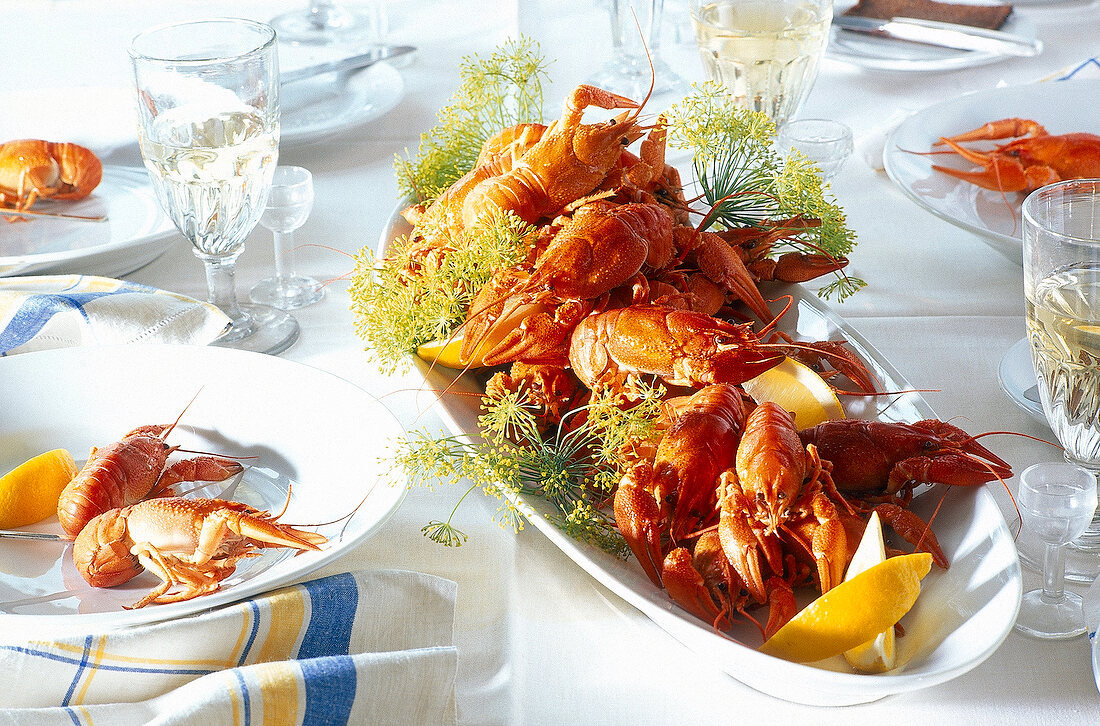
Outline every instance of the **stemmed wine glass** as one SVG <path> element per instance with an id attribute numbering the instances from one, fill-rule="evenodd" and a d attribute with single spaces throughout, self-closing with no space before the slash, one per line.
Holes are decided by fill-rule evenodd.
<path id="1" fill-rule="evenodd" d="M 270 305 L 286 310 L 299 308 L 315 303 L 323 297 L 324 291 L 317 280 L 294 273 L 293 232 L 305 223 L 313 206 L 314 193 L 311 173 L 305 168 L 294 166 L 278 166 L 274 173 L 268 204 L 260 219 L 260 224 L 273 232 L 276 275 L 260 281 L 251 288 L 250 297 L 253 302 Z"/>
<path id="2" fill-rule="evenodd" d="M 283 311 L 266 306 L 240 305 L 234 287 L 235 263 L 265 207 L 278 154 L 279 126 L 279 81 L 275 31 L 268 25 L 243 19 L 212 19 L 158 26 L 136 35 L 129 48 L 138 97 L 140 149 L 159 201 L 182 235 L 191 241 L 195 255 L 205 264 L 210 300 L 229 316 L 233 323 L 216 344 L 269 353 L 282 352 L 298 338 L 298 321 Z"/>
<path id="3" fill-rule="evenodd" d="M 285 13 L 274 17 L 271 22 L 281 40 L 294 43 L 317 44 L 336 44 L 381 43 L 385 33 L 385 10 L 382 2 L 371 2 L 365 12 L 353 11 L 329 0 L 309 0 L 306 8 Z"/>
<path id="4" fill-rule="evenodd" d="M 1042 588 L 1024 593 L 1015 628 L 1023 633 L 1045 639 L 1069 638 L 1086 632 L 1081 596 L 1064 590 L 1064 546 L 1084 532 L 1097 508 L 1097 486 L 1093 475 L 1083 469 L 1067 462 L 1033 464 L 1021 474 L 1017 501 L 1023 526 L 1034 533 L 1045 545 L 1043 564 L 1044 583 Z"/>
<path id="5" fill-rule="evenodd" d="M 601 88 L 639 101 L 647 94 L 652 81 L 654 95 L 677 92 L 686 93 L 687 85 L 659 56 L 659 42 L 664 0 L 606 0 L 611 23 L 612 39 L 612 57 L 588 82 Z"/>
<path id="6" fill-rule="evenodd" d="M 1094 477 L 1100 472 L 1100 257 L 1100 179 L 1057 182 L 1034 191 L 1023 202 L 1023 258 L 1027 332 L 1043 410 L 1055 436 L 1064 448 L 1065 460 L 1087 469 Z M 1100 513 L 1095 514 L 1086 531 L 1067 547 L 1067 579 L 1078 582 L 1092 582 L 1100 572 Z M 1026 531 L 1022 531 L 1018 543 L 1022 561 L 1033 566 L 1040 560 Z"/>

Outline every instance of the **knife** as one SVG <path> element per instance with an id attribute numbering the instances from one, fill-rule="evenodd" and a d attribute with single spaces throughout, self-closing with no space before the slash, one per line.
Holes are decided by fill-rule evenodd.
<path id="1" fill-rule="evenodd" d="M 364 68 L 379 62 L 411 53 L 417 49 L 413 46 L 389 46 L 378 49 L 373 49 L 365 53 L 295 69 L 280 73 L 280 83 L 284 85 L 325 73 L 346 71 Z"/>
<path id="2" fill-rule="evenodd" d="M 1004 55 L 1027 57 L 1038 55 L 1042 50 L 1042 43 L 1037 40 L 1031 40 L 1006 32 L 968 26 L 914 18 L 897 17 L 887 20 L 845 15 L 834 15 L 833 24 L 842 29 L 876 36 L 937 46 Z"/>
<path id="3" fill-rule="evenodd" d="M 61 535 L 56 534 L 35 532 L 16 530 L 8 530 L 0 529 L 0 538 L 28 539 L 35 540 L 43 540 L 62 541 L 67 542 L 72 541 Z"/>

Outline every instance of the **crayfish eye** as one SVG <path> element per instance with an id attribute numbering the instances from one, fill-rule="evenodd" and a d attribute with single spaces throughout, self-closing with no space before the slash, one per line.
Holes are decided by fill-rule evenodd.
<path id="1" fill-rule="evenodd" d="M 921 443 L 921 448 L 927 451 L 932 450 L 938 448 L 937 442 L 930 440 L 926 440 Z"/>

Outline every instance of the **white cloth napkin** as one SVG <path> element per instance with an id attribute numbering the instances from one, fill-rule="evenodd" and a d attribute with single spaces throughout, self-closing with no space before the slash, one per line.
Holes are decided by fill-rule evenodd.
<path id="1" fill-rule="evenodd" d="M 223 333 L 231 320 L 215 306 L 180 295 L 136 283 L 100 277 L 76 275 L 0 278 L 0 356 L 46 349 L 84 345 L 127 343 L 178 343 L 202 345 L 210 343 Z"/>
<path id="2" fill-rule="evenodd" d="M 0 725 L 203 724 L 453 724 L 457 649 L 452 645 L 456 583 L 427 574 L 396 570 L 378 570 L 338 574 L 277 590 L 259 597 L 178 620 L 129 628 L 39 640 L 0 631 Z"/>

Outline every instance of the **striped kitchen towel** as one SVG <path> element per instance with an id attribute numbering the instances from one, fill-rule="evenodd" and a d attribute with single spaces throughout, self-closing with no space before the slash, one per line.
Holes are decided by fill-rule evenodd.
<path id="1" fill-rule="evenodd" d="M 4 624 L 0 615 L 0 724 L 88 726 L 104 724 L 334 724 L 453 724 L 457 651 L 452 645 L 456 584 L 428 574 L 393 569 L 338 574 L 287 587 L 249 600 L 177 620 L 129 628 L 38 639 L 1 630 Z"/>
<path id="2" fill-rule="evenodd" d="M 229 317 L 211 304 L 136 283 L 107 278 L 81 275 L 57 275 L 0 278 L 0 356 L 53 348 L 84 345 L 149 342 L 207 345 L 222 334 L 230 323 Z"/>

